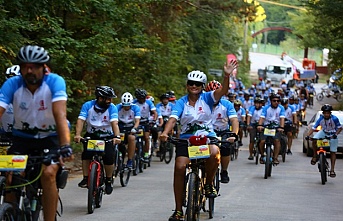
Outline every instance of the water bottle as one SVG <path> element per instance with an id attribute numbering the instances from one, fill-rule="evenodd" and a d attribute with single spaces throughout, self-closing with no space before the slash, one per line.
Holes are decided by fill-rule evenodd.
<path id="1" fill-rule="evenodd" d="M 36 211 L 37 201 L 36 197 L 34 197 L 31 201 L 31 210 L 32 212 Z"/>

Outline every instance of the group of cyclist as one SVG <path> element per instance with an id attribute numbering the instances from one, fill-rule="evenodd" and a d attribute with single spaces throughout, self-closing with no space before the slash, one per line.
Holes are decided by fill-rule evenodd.
<path id="1" fill-rule="evenodd" d="M 299 86 L 298 92 L 294 92 L 282 83 L 278 91 L 273 91 L 269 79 L 263 80 L 257 85 L 253 85 L 246 90 L 241 80 L 237 80 L 235 89 L 230 88 L 230 78 L 237 65 L 236 60 L 224 65 L 224 75 L 223 82 L 213 81 L 207 83 L 207 76 L 202 71 L 193 71 L 187 74 L 187 94 L 177 100 L 173 91 L 161 94 L 159 103 L 155 106 L 153 97 L 149 97 L 146 90 L 139 88 L 135 90 L 134 96 L 129 92 L 122 93 L 121 102 L 116 105 L 111 102 L 117 97 L 112 87 L 99 85 L 95 89 L 95 99 L 85 102 L 82 106 L 76 123 L 74 141 L 78 143 L 84 138 L 114 140 L 106 145 L 103 159 L 106 173 L 105 192 L 110 195 L 113 190 L 112 184 L 114 165 L 114 150 L 113 145 L 122 143 L 120 133 L 125 132 L 124 142 L 127 146 L 127 158 L 126 167 L 132 169 L 136 143 L 136 134 L 141 127 L 144 131 L 143 163 L 149 161 L 150 136 L 154 141 L 154 147 L 158 148 L 160 142 L 167 142 L 170 135 L 174 133 L 178 137 L 185 139 L 195 136 L 205 136 L 209 139 L 210 156 L 206 161 L 206 182 L 204 187 L 206 197 L 214 198 L 218 195 L 212 183 L 217 169 L 221 164 L 221 183 L 229 183 L 228 169 L 230 160 L 230 150 L 223 145 L 219 148 L 213 141 L 217 136 L 232 143 L 238 140 L 238 145 L 243 146 L 244 129 L 250 133 L 248 160 L 253 160 L 254 137 L 269 124 L 278 125 L 274 141 L 273 164 L 279 164 L 278 157 L 280 149 L 280 140 L 283 133 L 287 138 L 287 154 L 292 154 L 292 140 L 301 119 L 301 112 L 305 113 L 308 96 L 315 91 L 312 84 Z M 1 88 L 0 97 L 0 113 L 2 134 L 8 135 L 14 144 L 8 149 L 8 154 L 28 154 L 34 150 L 42 150 L 47 147 L 58 150 L 62 157 L 60 162 L 54 162 L 48 166 L 43 166 L 42 180 L 44 220 L 55 220 L 55 212 L 57 207 L 58 193 L 56 185 L 56 175 L 62 160 L 67 161 L 73 158 L 70 143 L 70 131 L 66 114 L 67 93 L 64 79 L 58 75 L 51 72 L 46 66 L 51 57 L 43 47 L 27 45 L 21 48 L 17 56 L 18 64 L 6 70 L 6 81 Z M 190 162 L 186 143 L 178 142 L 175 149 L 174 182 L 175 210 L 169 221 L 183 220 L 182 205 L 186 165 Z M 324 135 L 317 132 L 315 139 L 329 133 L 334 141 L 331 152 L 337 152 L 335 141 L 342 128 L 335 116 L 331 115 L 332 108 L 329 104 L 322 107 L 323 114 L 314 126 L 322 125 Z M 93 153 L 84 149 L 82 159 L 83 178 L 77 186 L 87 188 L 89 166 Z M 264 144 L 266 137 L 261 133 L 260 138 L 260 163 L 264 165 Z M 333 155 L 331 176 L 335 177 L 334 166 L 335 156 Z M 316 150 L 311 161 L 312 166 L 316 163 Z M 85 125 L 86 133 L 82 134 Z M 228 131 L 233 132 L 229 136 Z"/>

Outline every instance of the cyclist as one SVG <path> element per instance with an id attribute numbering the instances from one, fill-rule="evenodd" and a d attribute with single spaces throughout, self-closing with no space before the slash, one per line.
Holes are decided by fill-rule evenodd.
<path id="1" fill-rule="evenodd" d="M 246 124 L 245 125 L 246 119 L 246 112 L 244 108 L 240 106 L 242 105 L 242 102 L 240 100 L 236 100 L 232 103 L 234 103 L 234 108 L 237 114 L 237 116 L 239 123 L 239 130 L 238 135 L 239 141 L 238 139 L 239 145 L 240 146 L 242 146 L 243 128 Z"/>
<path id="2" fill-rule="evenodd" d="M 281 134 L 283 131 L 284 125 L 285 111 L 282 105 L 278 104 L 280 103 L 280 95 L 274 93 L 270 95 L 270 98 L 271 104 L 264 107 L 262 111 L 262 113 L 259 120 L 257 129 L 262 132 L 263 126 L 263 125 L 267 125 L 271 123 L 274 123 L 278 125 L 277 132 L 274 138 L 274 150 L 273 163 L 275 164 L 279 164 L 278 157 L 278 156 L 280 149 L 280 142 Z M 260 145 L 260 151 L 261 155 L 260 162 L 262 164 L 264 164 L 264 154 L 265 146 L 264 148 L 266 136 L 262 134 L 261 136 Z"/>
<path id="3" fill-rule="evenodd" d="M 231 93 L 231 91 L 228 95 L 228 99 L 233 105 L 234 100 L 235 102 L 236 94 L 235 93 Z"/>
<path id="4" fill-rule="evenodd" d="M 1 138 L 7 140 L 5 139 L 10 139 L 12 135 L 12 130 L 14 118 L 13 113 L 13 108 L 12 104 L 9 104 L 1 119 L 0 124 L 0 130 Z M 7 80 L 11 77 L 16 76 L 20 76 L 20 66 L 18 65 L 14 65 L 6 70 L 5 75 L 6 80 Z"/>
<path id="5" fill-rule="evenodd" d="M 149 142 L 150 130 L 149 119 L 152 112 L 153 115 L 152 120 L 156 122 L 158 115 L 156 109 L 156 108 L 151 100 L 146 100 L 147 94 L 146 90 L 139 88 L 135 90 L 135 95 L 136 99 L 132 102 L 137 105 L 140 109 L 141 118 L 140 123 L 140 125 L 144 127 L 144 135 L 145 145 L 143 149 L 144 155 L 143 159 L 142 160 L 143 162 L 148 163 L 149 161 Z"/>
<path id="6" fill-rule="evenodd" d="M 256 130 L 258 122 L 262 113 L 262 109 L 264 101 L 261 98 L 257 97 L 254 100 L 254 106 L 251 106 L 249 109 L 247 116 L 247 125 L 248 125 L 247 129 L 249 132 L 250 137 L 249 150 L 249 155 L 248 160 L 252 160 L 254 159 L 253 156 L 254 138 L 255 138 L 257 134 L 257 130 Z"/>
<path id="7" fill-rule="evenodd" d="M 12 130 L 12 138 L 13 144 L 8 150 L 8 154 L 29 154 L 37 150 L 42 151 L 48 147 L 52 150 L 60 150 L 61 155 L 67 160 L 72 159 L 72 150 L 70 144 L 70 133 L 66 118 L 67 110 L 66 103 L 67 99 L 66 86 L 64 79 L 60 76 L 54 73 L 46 73 L 44 65 L 49 62 L 50 58 L 49 54 L 43 47 L 28 45 L 20 48 L 17 58 L 20 68 L 21 75 L 9 78 L 2 86 L 0 96 L 0 118 L 2 117 L 8 105 L 12 103 L 13 107 L 14 122 Z M 42 204 L 43 206 L 44 220 L 50 221 L 54 221 L 56 213 L 58 200 L 58 190 L 56 184 L 56 175 L 59 169 L 57 162 L 53 162 L 50 166 L 42 166 L 41 184 L 43 191 L 43 196 Z"/>
<path id="8" fill-rule="evenodd" d="M 174 91 L 170 91 L 166 93 L 170 96 L 169 97 L 168 99 L 170 103 L 175 104 L 176 103 L 176 99 L 175 92 Z"/>
<path id="9" fill-rule="evenodd" d="M 106 86 L 96 86 L 95 93 L 96 99 L 88 101 L 83 104 L 77 120 L 74 141 L 78 144 L 82 138 L 81 134 L 86 121 L 86 132 L 84 137 L 89 137 L 94 140 L 109 139 L 113 139 L 113 143 L 105 143 L 105 153 L 103 157 L 104 165 L 106 174 L 105 189 L 106 194 L 111 194 L 113 190 L 112 183 L 112 176 L 114 169 L 114 151 L 113 144 L 118 144 L 121 142 L 120 137 L 120 131 L 118 125 L 118 111 L 116 106 L 112 102 L 112 98 L 116 98 L 113 88 Z M 78 186 L 85 189 L 87 187 L 90 162 L 95 152 L 84 150 L 82 153 L 82 162 L 83 178 Z"/>
<path id="10" fill-rule="evenodd" d="M 306 120 L 305 119 L 307 104 L 307 99 L 306 99 L 304 94 L 300 94 L 299 105 L 300 103 L 300 114 L 304 113 L 302 119 L 302 120 Z"/>
<path id="11" fill-rule="evenodd" d="M 174 105 L 169 101 L 169 97 L 170 97 L 169 93 L 164 93 L 160 96 L 160 100 L 161 102 L 156 105 L 156 109 L 160 111 L 163 121 L 162 129 L 163 131 L 164 127 L 172 112 L 172 108 Z M 177 124 L 175 129 L 174 127 L 174 131 L 176 134 L 177 130 Z M 159 129 L 158 136 L 158 138 L 161 134 L 161 131 Z"/>
<path id="12" fill-rule="evenodd" d="M 315 123 L 308 133 L 307 136 L 308 138 L 319 125 L 322 129 L 313 136 L 314 139 L 312 144 L 313 150 L 313 157 L 311 160 L 311 165 L 315 165 L 317 161 L 317 145 L 316 140 L 320 138 L 324 138 L 327 136 L 331 137 L 330 144 L 331 167 L 330 173 L 330 177 L 334 178 L 336 175 L 335 170 L 334 172 L 335 167 L 336 155 L 338 143 L 337 135 L 342 131 L 342 126 L 340 123 L 338 118 L 334 115 L 332 115 L 331 111 L 334 110 L 332 106 L 328 104 L 324 104 L 321 108 L 322 113 L 319 118 Z"/>
<path id="13" fill-rule="evenodd" d="M 193 71 L 187 74 L 187 87 L 188 94 L 179 99 L 174 107 L 171 115 L 160 137 L 162 141 L 166 141 L 168 137 L 168 134 L 172 129 L 177 121 L 180 117 L 181 129 L 181 138 L 188 138 L 193 135 L 205 135 L 208 137 L 215 137 L 216 135 L 212 126 L 212 115 L 211 113 L 214 103 L 227 93 L 229 84 L 229 79 L 233 71 L 237 66 L 237 62 L 233 61 L 231 63 L 224 66 L 224 70 L 225 74 L 222 87 L 214 91 L 208 92 L 203 92 L 207 79 L 206 75 L 200 71 Z M 176 156 L 174 170 L 174 185 L 175 211 L 169 219 L 169 221 L 174 221 L 183 220 L 183 214 L 182 210 L 183 198 L 184 182 L 186 166 L 189 162 L 187 147 L 184 143 L 178 143 L 176 146 Z M 206 176 L 205 193 L 206 197 L 216 197 L 217 195 L 216 191 L 213 186 L 213 180 L 219 164 L 220 157 L 218 147 L 214 145 L 210 145 L 210 158 L 206 160 Z"/>
<path id="14" fill-rule="evenodd" d="M 308 98 L 309 104 L 313 105 L 313 101 L 314 101 L 313 99 L 316 94 L 315 87 L 314 89 L 314 84 L 312 83 L 310 83 L 306 88 L 308 92 L 309 96 Z"/>
<path id="15" fill-rule="evenodd" d="M 232 132 L 238 135 L 238 130 L 239 126 L 236 112 L 231 102 L 224 99 L 220 99 L 219 101 L 214 103 L 212 115 L 212 122 L 214 130 L 217 136 L 221 136 L 223 141 L 229 137 L 224 133 L 229 131 L 229 120 L 232 127 Z M 227 144 L 223 144 L 220 146 L 221 162 L 221 183 L 227 183 L 231 180 L 228 175 L 228 168 L 230 161 L 230 149 Z M 217 89 L 222 87 L 220 82 L 214 80 L 208 83 L 205 89 L 206 92 L 213 91 Z M 230 142 L 234 142 L 234 138 L 230 138 Z"/>
<path id="16" fill-rule="evenodd" d="M 133 101 L 133 97 L 131 93 L 127 92 L 125 92 L 121 97 L 121 103 L 116 105 L 116 106 L 118 110 L 118 120 L 119 120 L 118 124 L 120 131 L 128 131 L 132 132 L 128 134 L 126 132 L 125 137 L 125 141 L 128 145 L 128 157 L 126 166 L 130 169 L 132 169 L 133 163 L 132 159 L 133 159 L 135 151 L 135 140 L 136 138 L 134 134 L 137 132 L 139 126 L 140 120 L 140 110 L 138 106 L 132 103 Z"/>
<path id="17" fill-rule="evenodd" d="M 296 111 L 292 105 L 289 105 L 289 99 L 287 98 L 282 98 L 281 101 L 281 105 L 284 107 L 285 111 L 285 118 L 284 133 L 286 134 L 287 138 L 287 155 L 291 154 L 292 156 L 291 146 L 292 148 L 293 134 L 292 136 L 293 129 L 297 123 L 297 118 Z"/>
<path id="18" fill-rule="evenodd" d="M 244 107 L 246 111 L 249 110 L 250 107 L 254 105 L 254 100 L 252 96 L 250 98 L 250 94 L 248 93 L 244 93 L 244 101 L 242 103 L 243 109 Z"/>

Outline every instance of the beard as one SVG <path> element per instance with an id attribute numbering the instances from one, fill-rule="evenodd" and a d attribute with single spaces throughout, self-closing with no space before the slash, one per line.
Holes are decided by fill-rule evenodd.
<path id="1" fill-rule="evenodd" d="M 41 84 L 43 79 L 37 79 L 37 76 L 34 74 L 26 74 L 24 78 L 25 82 L 29 85 L 39 85 Z"/>
<path id="2" fill-rule="evenodd" d="M 110 102 L 102 101 L 103 102 L 98 101 L 97 103 L 98 107 L 100 107 L 102 109 L 106 109 L 110 106 Z"/>

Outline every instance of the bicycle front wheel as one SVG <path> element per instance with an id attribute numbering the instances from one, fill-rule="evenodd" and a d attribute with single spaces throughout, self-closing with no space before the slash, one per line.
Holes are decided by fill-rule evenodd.
<path id="1" fill-rule="evenodd" d="M 325 184 L 327 180 L 327 176 L 326 178 L 327 174 L 326 167 L 325 158 L 324 154 L 320 153 L 319 156 L 319 168 L 321 175 L 321 179 L 322 185 L 326 185 Z"/>
<path id="2" fill-rule="evenodd" d="M 161 162 L 165 159 L 166 151 L 166 142 L 161 142 L 160 147 L 160 154 L 159 159 L 160 157 L 160 162 Z"/>
<path id="3" fill-rule="evenodd" d="M 164 160 L 166 164 L 169 164 L 171 161 L 173 156 L 174 148 L 174 144 L 173 144 L 169 142 L 167 142 L 165 146 L 166 147 L 165 152 Z"/>
<path id="4" fill-rule="evenodd" d="M 266 147 L 266 154 L 265 169 L 264 179 L 266 179 L 271 175 L 268 175 L 272 172 L 270 171 L 272 162 L 271 161 L 271 148 L 268 144 Z"/>
<path id="5" fill-rule="evenodd" d="M 128 184 L 130 178 L 131 172 L 132 171 L 128 168 L 124 166 L 124 155 L 121 161 L 121 164 L 120 169 L 121 167 L 120 174 L 120 182 L 122 187 L 126 187 Z"/>
<path id="6" fill-rule="evenodd" d="M 13 206 L 9 203 L 4 203 L 0 205 L 0 220 L 7 221 L 13 221 L 17 220 L 15 218 L 15 212 Z"/>
<path id="7" fill-rule="evenodd" d="M 95 206 L 95 197 L 97 193 L 98 188 L 97 187 L 97 171 L 98 165 L 95 163 L 93 163 L 89 174 L 88 189 L 88 213 L 92 214 L 94 212 Z"/>
<path id="8" fill-rule="evenodd" d="M 199 200 L 199 184 L 197 175 L 195 173 L 191 173 L 188 175 L 187 190 L 187 195 L 186 193 L 187 201 L 187 207 L 185 217 L 185 221 L 194 221 L 199 220 L 199 214 L 200 212 L 199 207 L 200 209 Z"/>

